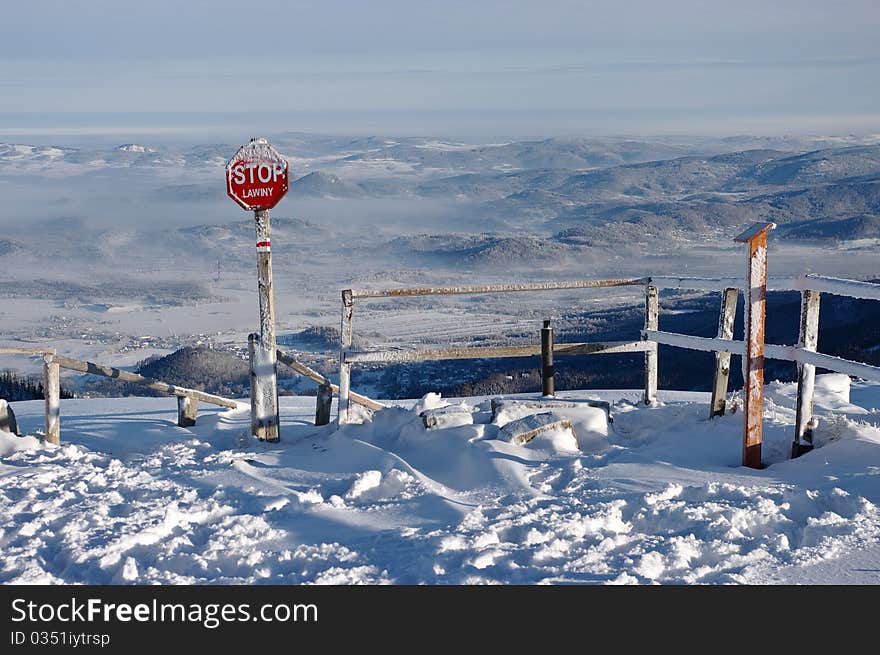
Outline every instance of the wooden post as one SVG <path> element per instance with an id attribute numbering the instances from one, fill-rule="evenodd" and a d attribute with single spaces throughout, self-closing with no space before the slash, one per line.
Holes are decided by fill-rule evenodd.
<path id="1" fill-rule="evenodd" d="M 542 394 L 546 397 L 551 397 L 555 395 L 553 350 L 554 342 L 553 329 L 551 325 L 551 321 L 547 318 L 544 322 L 541 332 L 542 377 Z"/>
<path id="2" fill-rule="evenodd" d="M 813 402 L 815 379 L 815 365 L 798 362 L 798 386 L 795 436 L 792 448 L 792 459 L 813 449 L 812 431 L 815 427 L 815 420 L 813 416 Z M 798 347 L 814 352 L 817 350 L 820 301 L 820 292 L 805 289 L 802 293 L 801 302 L 801 315 Z"/>
<path id="3" fill-rule="evenodd" d="M 726 408 L 726 396 L 729 380 L 731 353 L 719 351 L 716 355 L 716 362 L 710 406 L 709 418 L 724 415 Z M 723 293 L 718 328 L 717 337 L 723 339 L 732 339 L 738 296 L 738 288 L 728 288 Z"/>
<path id="4" fill-rule="evenodd" d="M 322 384 L 317 387 L 316 404 L 315 425 L 320 426 L 329 424 L 330 420 L 333 395 L 332 387 L 326 384 Z"/>
<path id="5" fill-rule="evenodd" d="M 745 305 L 745 373 L 744 377 L 745 403 L 743 434 L 743 465 L 752 468 L 762 468 L 761 458 L 764 381 L 764 357 L 767 261 L 767 233 L 776 227 L 774 223 L 755 223 L 734 240 L 748 244 L 748 258 L 747 295 Z"/>
<path id="6" fill-rule="evenodd" d="M 648 348 L 645 352 L 645 388 L 643 401 L 647 406 L 655 403 L 657 399 L 658 377 L 658 346 L 656 342 L 650 342 Z M 645 330 L 657 330 L 659 326 L 659 312 L 658 289 L 653 286 L 646 286 L 645 315 Z"/>
<path id="7" fill-rule="evenodd" d="M 260 440 L 273 441 L 278 441 L 278 419 L 277 388 L 272 385 L 275 359 L 270 357 L 268 349 L 263 346 L 259 335 L 250 333 L 248 341 L 250 368 L 250 389 L 252 434 Z"/>
<path id="8" fill-rule="evenodd" d="M 18 435 L 19 432 L 14 411 L 8 404 L 6 400 L 0 398 L 0 432 L 5 432 L 14 435 Z"/>
<path id="9" fill-rule="evenodd" d="M 178 412 L 178 427 L 190 427 L 196 424 L 198 409 L 198 399 L 188 396 L 177 396 Z"/>
<path id="10" fill-rule="evenodd" d="M 339 399 L 338 403 L 337 426 L 340 427 L 348 423 L 349 418 L 351 383 L 350 377 L 351 371 L 351 364 L 345 361 L 345 351 L 351 347 L 353 340 L 353 298 L 351 290 L 343 290 L 342 295 L 342 311 L 340 337 L 341 341 L 340 354 Z"/>
<path id="11" fill-rule="evenodd" d="M 44 386 L 45 408 L 45 441 L 60 446 L 60 368 L 53 355 L 45 355 L 44 360 Z"/>
<path id="12" fill-rule="evenodd" d="M 257 257 L 260 325 L 258 356 L 254 361 L 260 363 L 251 370 L 257 377 L 252 379 L 252 389 L 260 389 L 259 398 L 262 404 L 258 407 L 252 407 L 252 412 L 259 416 L 260 434 L 254 433 L 258 438 L 273 442 L 279 441 L 279 411 L 277 381 L 275 322 L 270 235 L 270 219 L 269 210 L 254 210 Z"/>

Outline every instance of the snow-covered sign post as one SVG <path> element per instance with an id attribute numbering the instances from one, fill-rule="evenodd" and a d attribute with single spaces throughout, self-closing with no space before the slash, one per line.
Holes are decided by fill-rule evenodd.
<path id="1" fill-rule="evenodd" d="M 272 287 L 272 275 L 269 210 L 277 204 L 289 189 L 289 164 L 265 138 L 255 138 L 239 149 L 226 166 L 227 194 L 243 209 L 254 212 L 256 231 L 260 325 L 260 335 L 252 335 L 249 343 L 251 355 L 251 402 L 252 434 L 260 439 L 271 441 L 279 441 L 279 420 L 274 305 Z"/>
<path id="2" fill-rule="evenodd" d="M 752 468 L 761 468 L 762 431 L 764 381 L 765 319 L 767 275 L 767 233 L 776 227 L 775 223 L 754 223 L 734 240 L 748 244 L 748 269 L 745 305 L 745 353 L 743 360 L 744 394 L 743 465 Z"/>

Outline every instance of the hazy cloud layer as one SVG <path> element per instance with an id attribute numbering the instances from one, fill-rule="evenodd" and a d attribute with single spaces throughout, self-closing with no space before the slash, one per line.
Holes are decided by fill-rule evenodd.
<path id="1" fill-rule="evenodd" d="M 880 9 L 871 1 L 698 2 L 693 0 L 618 2 L 338 2 L 287 2 L 267 0 L 256 5 L 225 0 L 206 2 L 37 1 L 6 6 L 0 29 L 0 132 L 29 127 L 195 125 L 207 113 L 217 125 L 265 124 L 272 128 L 435 133 L 476 133 L 492 127 L 507 133 L 698 131 L 702 132 L 874 130 L 878 125 L 880 62 Z"/>

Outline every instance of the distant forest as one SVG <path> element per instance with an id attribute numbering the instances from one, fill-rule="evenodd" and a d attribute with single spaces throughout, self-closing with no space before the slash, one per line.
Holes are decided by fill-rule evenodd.
<path id="1" fill-rule="evenodd" d="M 35 400 L 44 399 L 44 391 L 42 381 L 26 377 L 21 377 L 10 371 L 4 371 L 0 376 L 0 398 L 10 402 L 16 401 Z M 73 398 L 72 394 L 62 388 L 60 391 L 60 398 Z"/>

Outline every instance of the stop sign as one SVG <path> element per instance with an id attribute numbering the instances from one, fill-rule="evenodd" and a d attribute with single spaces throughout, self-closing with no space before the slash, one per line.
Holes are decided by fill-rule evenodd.
<path id="1" fill-rule="evenodd" d="M 289 190 L 289 164 L 273 146 L 264 138 L 255 138 L 239 149 L 226 165 L 227 194 L 245 210 L 263 210 L 273 208 Z"/>

